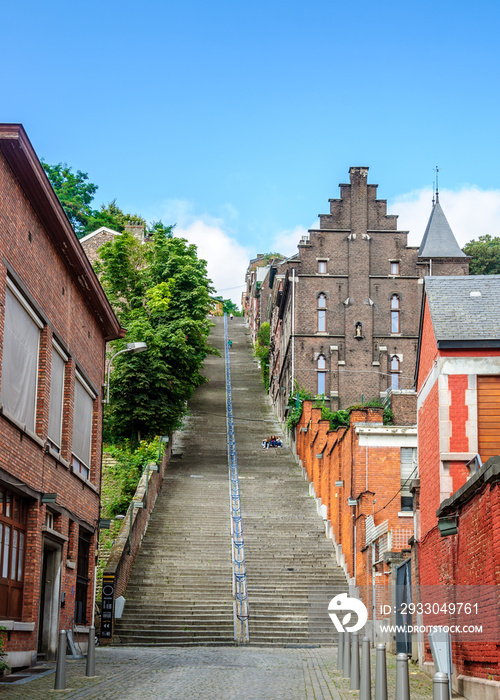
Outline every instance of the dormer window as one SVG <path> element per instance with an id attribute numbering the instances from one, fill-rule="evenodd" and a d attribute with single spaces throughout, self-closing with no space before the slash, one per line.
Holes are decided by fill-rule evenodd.
<path id="1" fill-rule="evenodd" d="M 400 274 L 399 269 L 399 265 L 400 265 L 399 261 L 391 261 L 390 264 L 390 274 L 393 275 L 398 275 Z"/>

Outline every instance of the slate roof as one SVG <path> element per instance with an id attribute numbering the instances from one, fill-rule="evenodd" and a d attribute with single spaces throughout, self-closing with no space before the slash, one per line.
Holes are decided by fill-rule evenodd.
<path id="1" fill-rule="evenodd" d="M 466 257 L 457 242 L 440 204 L 438 199 L 433 207 L 418 253 L 419 257 L 429 258 L 458 257 Z"/>
<path id="2" fill-rule="evenodd" d="M 476 276 L 453 276 L 425 277 L 425 290 L 438 347 L 446 347 L 446 341 L 466 341 L 470 345 L 486 344 L 483 341 L 497 341 L 486 345 L 496 345 L 500 340 L 500 275 L 480 275 Z"/>

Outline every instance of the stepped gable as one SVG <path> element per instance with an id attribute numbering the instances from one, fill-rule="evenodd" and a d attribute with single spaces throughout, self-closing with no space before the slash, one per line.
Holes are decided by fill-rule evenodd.
<path id="1" fill-rule="evenodd" d="M 463 258 L 467 257 L 460 247 L 446 218 L 441 206 L 438 197 L 432 210 L 418 253 L 419 258 Z"/>

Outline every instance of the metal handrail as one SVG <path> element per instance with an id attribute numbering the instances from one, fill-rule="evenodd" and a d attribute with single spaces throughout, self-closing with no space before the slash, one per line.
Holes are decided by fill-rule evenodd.
<path id="1" fill-rule="evenodd" d="M 229 352 L 227 314 L 224 315 L 225 370 L 226 374 L 226 396 L 227 440 L 231 523 L 232 561 L 233 573 L 232 580 L 234 623 L 234 638 L 237 644 L 244 644 L 249 642 L 248 618 L 249 614 L 243 531 L 242 522 L 238 472 L 235 439 Z"/>

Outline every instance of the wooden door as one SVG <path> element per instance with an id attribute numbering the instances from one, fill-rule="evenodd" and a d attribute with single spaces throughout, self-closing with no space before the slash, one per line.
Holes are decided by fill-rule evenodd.
<path id="1" fill-rule="evenodd" d="M 500 376 L 477 376 L 477 383 L 478 428 L 478 451 L 484 464 L 490 457 L 500 455 Z"/>

